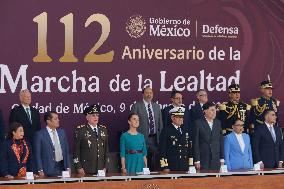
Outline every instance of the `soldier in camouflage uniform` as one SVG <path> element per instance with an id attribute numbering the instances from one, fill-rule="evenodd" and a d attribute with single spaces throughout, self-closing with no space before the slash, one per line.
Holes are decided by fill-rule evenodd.
<path id="1" fill-rule="evenodd" d="M 108 136 L 106 127 L 98 124 L 100 112 L 100 107 L 97 105 L 92 105 L 85 109 L 84 113 L 88 122 L 87 124 L 78 126 L 75 130 L 74 139 L 74 162 L 76 170 L 80 174 L 97 174 L 98 170 L 102 170 L 106 171 L 107 158 L 108 148 Z"/>
<path id="2" fill-rule="evenodd" d="M 250 125 L 252 132 L 255 127 L 265 124 L 264 123 L 264 118 L 263 114 L 265 111 L 266 110 L 274 110 L 274 111 L 277 115 L 278 110 L 277 109 L 280 104 L 280 101 L 273 98 L 272 97 L 272 91 L 273 89 L 272 84 L 270 80 L 266 80 L 261 82 L 260 88 L 262 95 L 260 98 L 253 99 L 251 100 L 252 110 L 250 116 L 250 121 L 251 125 Z"/>
<path id="3" fill-rule="evenodd" d="M 233 131 L 232 126 L 234 124 L 234 120 L 239 119 L 243 121 L 244 123 L 244 131 L 246 132 L 250 132 L 248 131 L 249 125 L 249 111 L 252 107 L 248 104 L 244 103 L 240 101 L 240 86 L 237 84 L 233 84 L 228 87 L 230 101 L 223 103 L 219 106 L 219 110 L 220 110 L 218 118 L 221 121 L 223 133 L 225 136 Z"/>

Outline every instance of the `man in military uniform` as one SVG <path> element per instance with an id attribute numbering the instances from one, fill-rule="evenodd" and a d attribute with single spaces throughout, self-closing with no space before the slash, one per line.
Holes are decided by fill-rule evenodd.
<path id="1" fill-rule="evenodd" d="M 277 109 L 280 104 L 280 101 L 273 98 L 272 97 L 272 91 L 273 89 L 272 84 L 270 80 L 265 80 L 267 81 L 262 81 L 260 85 L 260 90 L 262 94 L 262 95 L 260 98 L 252 99 L 251 103 L 252 107 L 252 110 L 250 116 L 250 123 L 251 123 L 250 127 L 252 132 L 253 132 L 253 129 L 258 126 L 264 124 L 264 118 L 263 114 L 265 110 L 274 110 L 274 111 L 277 115 Z"/>
<path id="2" fill-rule="evenodd" d="M 75 130 L 74 143 L 74 162 L 76 170 L 80 174 L 97 174 L 98 170 L 102 170 L 106 171 L 107 158 L 108 148 L 108 139 L 107 130 L 105 126 L 98 124 L 100 112 L 100 107 L 97 105 L 92 105 L 84 110 L 84 113 L 88 122 L 87 124 L 78 126 Z"/>
<path id="3" fill-rule="evenodd" d="M 249 111 L 252 107 L 248 104 L 244 103 L 240 101 L 240 86 L 237 84 L 232 84 L 228 87 L 229 93 L 229 101 L 221 104 L 219 107 L 220 112 L 218 118 L 221 121 L 223 133 L 225 136 L 233 131 L 232 126 L 234 124 L 234 120 L 239 119 L 243 121 L 244 123 L 244 131 L 248 133 L 249 123 Z"/>
<path id="4" fill-rule="evenodd" d="M 160 150 L 160 161 L 161 169 L 166 172 L 170 171 L 187 171 L 189 166 L 193 165 L 192 150 L 192 146 L 188 128 L 183 125 L 183 120 L 185 109 L 184 107 L 176 107 L 170 110 L 171 118 L 172 123 L 168 123 L 170 124 L 162 130 L 160 137 L 160 142 L 159 146 Z"/>

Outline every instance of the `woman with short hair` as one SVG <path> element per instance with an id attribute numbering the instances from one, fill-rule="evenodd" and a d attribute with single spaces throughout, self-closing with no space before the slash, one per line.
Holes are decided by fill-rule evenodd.
<path id="1" fill-rule="evenodd" d="M 26 176 L 26 172 L 33 172 L 32 151 L 31 145 L 24 139 L 24 131 L 23 127 L 20 123 L 14 122 L 12 124 L 11 122 L 8 138 L 5 142 L 4 148 L 2 173 L 5 177 L 9 179 L 13 179 L 15 176 L 20 177 L 24 177 Z"/>

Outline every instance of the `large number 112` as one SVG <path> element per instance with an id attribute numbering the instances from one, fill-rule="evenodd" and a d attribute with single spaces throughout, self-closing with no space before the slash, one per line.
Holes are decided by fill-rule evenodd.
<path id="1" fill-rule="evenodd" d="M 96 51 L 101 47 L 108 37 L 110 32 L 110 21 L 105 15 L 101 14 L 93 14 L 87 19 L 85 23 L 85 27 L 88 27 L 92 22 L 96 21 L 102 26 L 102 30 L 101 35 L 99 39 L 89 52 L 84 56 L 84 62 L 112 62 L 114 54 L 113 50 L 103 54 L 96 54 Z M 38 24 L 38 53 L 33 59 L 34 62 L 51 62 L 52 58 L 48 55 L 47 50 L 47 14 L 48 13 L 44 12 L 37 16 L 32 20 Z M 60 19 L 60 22 L 64 24 L 65 28 L 65 46 L 64 55 L 58 60 L 61 62 L 78 62 L 78 58 L 75 57 L 73 50 L 73 14 L 71 13 Z"/>

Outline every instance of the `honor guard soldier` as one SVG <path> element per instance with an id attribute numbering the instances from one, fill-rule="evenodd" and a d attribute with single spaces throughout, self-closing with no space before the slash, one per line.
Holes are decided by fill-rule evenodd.
<path id="1" fill-rule="evenodd" d="M 261 82 L 260 86 L 260 90 L 262 94 L 263 95 L 259 98 L 253 99 L 251 100 L 252 110 L 250 116 L 250 123 L 251 123 L 250 127 L 252 132 L 253 132 L 254 128 L 260 125 L 263 125 L 264 123 L 264 117 L 263 112 L 264 114 L 265 110 L 274 110 L 274 111 L 277 115 L 277 108 L 279 107 L 280 103 L 280 101 L 273 98 L 272 97 L 272 92 L 273 88 L 270 79 Z"/>
<path id="2" fill-rule="evenodd" d="M 168 126 L 163 128 L 160 138 L 160 162 L 161 169 L 165 172 L 172 171 L 187 171 L 190 165 L 193 165 L 192 150 L 192 146 L 188 128 L 183 125 L 183 120 L 185 108 L 181 107 L 175 107 L 169 111 L 171 118 L 171 122 Z"/>
<path id="3" fill-rule="evenodd" d="M 87 124 L 78 126 L 75 130 L 74 137 L 74 161 L 75 167 L 78 173 L 83 175 L 86 174 L 97 174 L 98 170 L 102 170 L 106 171 L 107 158 L 108 148 L 108 136 L 106 127 L 98 124 L 100 112 L 100 107 L 97 105 L 91 105 L 85 109 L 83 113 L 85 114 L 88 122 Z"/>
<path id="4" fill-rule="evenodd" d="M 218 119 L 221 121 L 223 133 L 225 136 L 233 131 L 232 126 L 234 124 L 234 120 L 239 119 L 244 122 L 244 131 L 248 133 L 249 123 L 249 111 L 252 107 L 248 104 L 244 103 L 240 101 L 240 86 L 237 84 L 232 84 L 228 87 L 229 93 L 229 97 L 230 101 L 223 103 L 219 105 L 219 110 L 220 110 Z"/>

